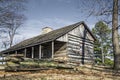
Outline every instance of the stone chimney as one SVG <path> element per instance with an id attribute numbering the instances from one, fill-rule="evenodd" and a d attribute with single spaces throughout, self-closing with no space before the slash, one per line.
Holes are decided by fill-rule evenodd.
<path id="1" fill-rule="evenodd" d="M 42 34 L 45 34 L 49 32 L 53 31 L 53 29 L 49 27 L 46 27 L 42 28 Z"/>

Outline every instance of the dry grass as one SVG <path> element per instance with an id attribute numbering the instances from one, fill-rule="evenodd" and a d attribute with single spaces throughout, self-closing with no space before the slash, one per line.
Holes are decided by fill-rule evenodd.
<path id="1" fill-rule="evenodd" d="M 110 69 L 106 69 L 106 67 L 101 67 L 103 66 L 99 67 L 83 66 L 79 67 L 76 67 L 74 70 L 72 69 L 73 70 L 69 69 L 71 70 L 61 69 L 54 69 L 46 70 L 36 71 L 28 72 L 30 71 L 26 72 L 8 72 L 0 71 L 0 78 L 1 76 L 0 80 L 120 80 L 120 73 L 116 72 L 116 73 L 114 72 Z"/>

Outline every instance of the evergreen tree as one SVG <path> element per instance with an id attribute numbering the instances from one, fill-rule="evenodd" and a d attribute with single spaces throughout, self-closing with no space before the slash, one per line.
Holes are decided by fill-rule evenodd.
<path id="1" fill-rule="evenodd" d="M 101 59 L 101 60 L 104 65 L 105 59 L 105 55 L 106 57 L 108 53 L 112 53 L 111 52 L 110 50 L 112 49 L 110 49 L 112 45 L 110 44 L 112 44 L 111 39 L 111 29 L 102 21 L 98 21 L 100 22 L 97 22 L 95 26 L 92 30 L 92 32 L 93 32 L 97 39 L 97 41 L 95 43 L 95 48 L 94 49 L 96 57 L 102 58 Z"/>

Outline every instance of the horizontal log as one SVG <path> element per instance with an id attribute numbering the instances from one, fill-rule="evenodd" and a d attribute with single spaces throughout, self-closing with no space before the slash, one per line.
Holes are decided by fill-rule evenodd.
<path id="1" fill-rule="evenodd" d="M 68 47 L 69 51 L 70 50 L 80 51 L 80 48 L 74 47 Z"/>
<path id="2" fill-rule="evenodd" d="M 56 53 L 54 54 L 55 56 L 66 55 L 67 53 L 68 52 L 64 53 L 60 52 L 62 53 Z"/>
<path id="3" fill-rule="evenodd" d="M 58 55 L 54 55 L 54 57 L 60 57 L 67 56 L 67 54 L 56 54 Z"/>
<path id="4" fill-rule="evenodd" d="M 78 54 L 82 53 L 82 51 L 75 49 L 68 49 L 68 53 L 73 53 Z"/>
<path id="5" fill-rule="evenodd" d="M 71 55 L 79 55 L 77 56 L 82 55 L 82 52 L 80 51 L 68 50 L 68 54 Z M 91 53 L 85 53 L 85 56 L 88 57 L 93 57 L 93 54 Z"/>
<path id="6" fill-rule="evenodd" d="M 74 50 L 68 49 L 68 54 L 77 54 L 82 55 L 82 51 L 80 50 Z"/>
<path id="7" fill-rule="evenodd" d="M 67 56 L 73 58 L 81 59 L 82 56 L 70 55 Z"/>
<path id="8" fill-rule="evenodd" d="M 25 55 L 21 54 L 12 54 L 8 56 L 12 57 L 23 57 Z"/>
<path id="9" fill-rule="evenodd" d="M 81 60 L 67 60 L 71 63 L 81 63 Z"/>
<path id="10" fill-rule="evenodd" d="M 82 44 L 83 42 L 71 40 L 69 38 L 68 44 L 78 45 Z M 84 42 L 85 45 L 88 46 L 93 47 L 94 45 L 87 42 Z"/>
<path id="11" fill-rule="evenodd" d="M 82 54 L 81 54 L 69 53 L 68 55 L 78 56 L 82 56 Z"/>
<path id="12" fill-rule="evenodd" d="M 82 56 L 80 56 L 68 55 L 68 58 L 71 59 L 82 59 Z M 91 60 L 93 58 L 88 57 L 84 57 L 85 60 Z"/>
<path id="13" fill-rule="evenodd" d="M 81 39 L 83 39 L 85 38 L 81 37 L 71 34 L 68 34 L 68 38 L 70 36 Z M 85 39 L 87 41 L 89 41 L 94 42 L 94 41 L 89 39 Z"/>
<path id="14" fill-rule="evenodd" d="M 71 56 L 72 57 L 73 56 L 74 57 L 78 57 L 76 56 L 82 57 L 82 54 L 77 55 L 75 54 L 76 55 L 71 54 L 67 54 Z M 84 58 L 90 58 L 94 56 L 91 56 L 85 55 Z"/>
<path id="15" fill-rule="evenodd" d="M 73 41 L 80 42 L 82 43 L 83 41 L 81 39 L 77 39 L 76 37 L 76 39 L 71 37 L 68 37 L 68 40 L 75 42 Z"/>
<path id="16" fill-rule="evenodd" d="M 81 44 L 77 44 L 71 43 L 72 44 L 68 44 L 67 47 L 76 47 L 80 49 L 81 47 L 82 49 L 82 45 Z"/>
<path id="17" fill-rule="evenodd" d="M 79 41 L 71 39 L 68 38 L 68 41 L 72 43 L 74 42 L 75 43 L 82 43 L 82 41 Z"/>
<path id="18" fill-rule="evenodd" d="M 68 48 L 68 51 L 73 52 L 80 52 L 82 51 L 78 49 Z"/>
<path id="19" fill-rule="evenodd" d="M 74 63 L 81 63 L 82 60 L 74 60 L 76 59 L 72 60 L 74 59 L 69 59 L 69 62 Z M 94 60 L 84 60 L 85 63 L 89 63 L 93 61 Z"/>
<path id="20" fill-rule="evenodd" d="M 65 57 L 54 57 L 54 60 L 63 61 L 61 60 L 65 61 L 68 60 L 67 56 L 63 56 Z"/>
<path id="21" fill-rule="evenodd" d="M 67 50 L 59 50 L 57 51 L 55 52 L 57 53 L 66 53 Z"/>
<path id="22" fill-rule="evenodd" d="M 79 39 L 76 39 L 68 37 L 69 42 L 70 41 L 82 43 L 83 41 Z"/>
<path id="23" fill-rule="evenodd" d="M 67 48 L 74 49 L 80 49 L 78 50 L 82 49 L 82 46 L 78 45 L 80 46 L 72 45 L 68 45 Z"/>

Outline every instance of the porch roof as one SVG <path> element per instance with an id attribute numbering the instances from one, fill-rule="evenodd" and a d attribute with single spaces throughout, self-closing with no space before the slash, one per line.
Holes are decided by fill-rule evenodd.
<path id="1" fill-rule="evenodd" d="M 82 21 L 68 26 L 62 27 L 64 28 L 57 29 L 45 34 L 39 35 L 29 39 L 27 39 L 23 41 L 22 41 L 19 43 L 15 45 L 10 48 L 8 48 L 8 49 L 1 52 L 0 53 L 6 53 L 12 51 L 17 50 L 28 47 L 40 44 L 52 41 L 62 36 L 75 28 L 82 24 L 83 24 L 88 31 L 92 36 L 95 40 L 95 38 L 94 35 L 93 35 L 87 25 Z"/>

